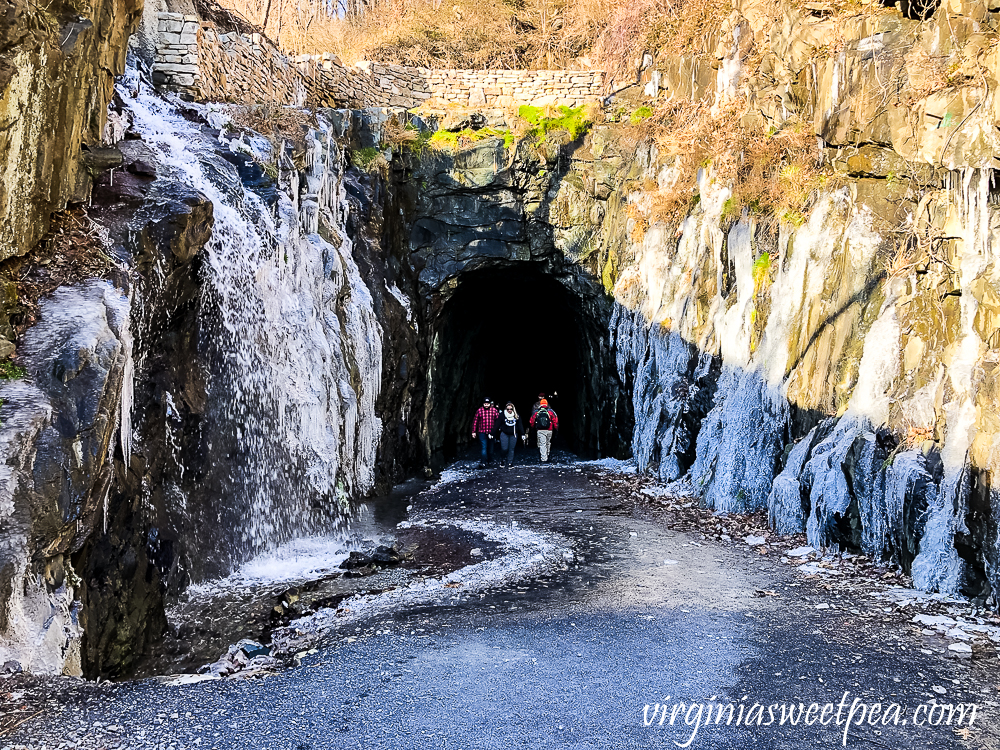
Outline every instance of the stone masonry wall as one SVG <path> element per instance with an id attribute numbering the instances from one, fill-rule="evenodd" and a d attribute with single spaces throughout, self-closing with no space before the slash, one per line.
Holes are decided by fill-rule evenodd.
<path id="1" fill-rule="evenodd" d="M 158 17 L 158 39 L 153 75 L 154 83 L 192 99 L 254 103 L 273 101 L 300 106 L 305 102 L 307 94 L 306 82 L 298 70 L 267 38 L 257 34 L 223 33 L 214 23 L 201 21 L 197 16 L 161 12 Z"/>
<path id="2" fill-rule="evenodd" d="M 556 70 L 521 71 L 501 70 L 490 71 L 421 69 L 432 96 L 445 102 L 474 106 L 504 107 L 524 103 L 540 106 L 551 105 L 579 106 L 585 102 L 597 99 L 605 95 L 603 72 L 587 71 Z"/>
<path id="3" fill-rule="evenodd" d="M 202 21 L 196 16 L 161 12 L 158 17 L 158 39 L 153 75 L 156 85 L 197 101 L 225 101 L 247 103 L 276 102 L 300 106 L 306 102 L 325 107 L 415 107 L 427 102 L 438 106 L 507 107 L 520 104 L 577 106 L 605 95 L 603 72 L 569 71 L 452 70 L 417 68 L 366 61 L 348 68 L 333 54 L 300 56 L 291 61 L 265 36 L 222 32 L 214 23 Z"/>
<path id="4" fill-rule="evenodd" d="M 414 107 L 422 104 L 501 108 L 520 104 L 577 106 L 605 95 L 604 74 L 598 71 L 546 70 L 529 71 L 513 70 L 463 70 L 418 68 L 372 62 L 362 62 L 353 68 L 345 67 L 333 54 L 318 56 L 300 56 L 295 60 L 307 80 L 311 95 L 317 102 L 330 106 L 369 106 Z"/>

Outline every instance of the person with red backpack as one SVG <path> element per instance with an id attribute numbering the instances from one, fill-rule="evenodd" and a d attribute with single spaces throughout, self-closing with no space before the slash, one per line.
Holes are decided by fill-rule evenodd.
<path id="1" fill-rule="evenodd" d="M 481 447 L 481 460 L 479 466 L 483 468 L 488 466 L 492 457 L 493 445 L 493 437 L 499 416 L 499 410 L 493 406 L 490 398 L 486 397 L 482 406 L 476 412 L 472 428 L 472 438 L 479 438 Z"/>
<path id="2" fill-rule="evenodd" d="M 536 430 L 536 437 L 542 463 L 548 462 L 553 432 L 558 429 L 558 418 L 556 414 L 548 405 L 547 399 L 541 398 L 538 409 L 530 417 L 529 425 Z"/>

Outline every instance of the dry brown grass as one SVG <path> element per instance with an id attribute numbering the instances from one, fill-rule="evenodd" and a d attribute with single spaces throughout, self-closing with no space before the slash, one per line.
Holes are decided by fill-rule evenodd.
<path id="1" fill-rule="evenodd" d="M 703 55 L 715 51 L 709 49 L 712 31 L 720 26 L 733 9 L 731 0 L 636 0 L 617 4 L 606 18 L 600 33 L 594 40 L 594 56 L 612 79 L 624 81 L 635 75 L 636 65 L 645 53 L 650 53 L 657 62 L 680 55 Z"/>
<path id="2" fill-rule="evenodd" d="M 318 126 L 315 115 L 305 110 L 272 102 L 266 102 L 259 105 L 229 105 L 230 122 L 234 127 L 252 130 L 273 140 L 279 139 L 302 142 L 307 128 Z"/>
<path id="3" fill-rule="evenodd" d="M 383 129 L 382 141 L 387 145 L 395 149 L 412 145 L 421 139 L 419 131 L 405 126 L 394 116 L 387 121 Z"/>
<path id="4" fill-rule="evenodd" d="M 264 29 L 281 47 L 293 53 L 334 52 L 347 64 L 368 60 L 422 67 L 488 69 L 584 68 L 604 69 L 617 82 L 635 80 L 636 64 L 648 53 L 658 65 L 679 55 L 702 56 L 714 54 L 719 31 L 734 9 L 734 0 L 369 0 L 344 0 L 336 6 L 349 9 L 345 18 L 330 16 L 329 5 L 314 0 L 221 0 L 223 6 Z M 803 15 L 841 20 L 851 16 L 896 12 L 878 4 L 856 0 L 760 0 L 752 9 L 777 24 L 788 7 L 797 8 Z M 222 23 L 226 21 L 226 11 L 213 11 Z M 214 4 L 217 0 L 195 0 L 201 5 Z M 830 44 L 835 46 L 837 33 L 833 33 Z"/>
<path id="5" fill-rule="evenodd" d="M 933 426 L 919 425 L 911 425 L 907 426 L 903 441 L 907 449 L 911 449 L 919 447 L 928 440 L 933 441 L 935 438 L 935 430 Z"/>
<path id="6" fill-rule="evenodd" d="M 266 102 L 259 105 L 229 105 L 230 127 L 252 131 L 267 138 L 272 145 L 270 159 L 255 159 L 264 171 L 273 179 L 278 173 L 278 166 L 285 143 L 289 142 L 301 147 L 305 143 L 306 135 L 309 129 L 319 127 L 315 112 L 283 105 L 273 102 Z"/>
<path id="7" fill-rule="evenodd" d="M 877 257 L 880 267 L 889 278 L 901 278 L 907 276 L 922 262 L 926 260 L 926 254 L 921 252 L 915 237 L 908 233 L 895 237 L 890 237 L 879 250 Z"/>
<path id="8" fill-rule="evenodd" d="M 917 107 L 921 101 L 941 91 L 976 84 L 982 70 L 977 64 L 972 72 L 963 63 L 958 55 L 932 55 L 921 49 L 914 49 L 906 58 L 905 72 L 906 80 L 901 92 L 902 101 L 910 108 Z"/>
<path id="9" fill-rule="evenodd" d="M 370 60 L 422 67 L 488 69 L 588 68 L 604 69 L 611 79 L 623 83 L 635 79 L 636 63 L 649 53 L 657 65 L 681 55 L 702 56 L 714 54 L 720 30 L 733 10 L 735 0 L 340 0 L 332 6 L 318 0 L 220 0 L 195 0 L 201 14 L 243 32 L 247 24 L 261 28 L 284 49 L 293 53 L 334 52 L 346 63 Z M 789 7 L 805 16 L 833 20 L 828 51 L 833 51 L 844 41 L 839 31 L 847 17 L 897 12 L 878 3 L 850 0 L 758 0 L 751 11 L 777 25 Z M 347 8 L 346 17 L 331 16 L 330 8 Z"/>
<path id="10" fill-rule="evenodd" d="M 637 204 L 633 203 L 628 205 L 627 216 L 631 224 L 630 239 L 636 244 L 640 243 L 649 227 L 649 218 Z"/>
<path id="11" fill-rule="evenodd" d="M 28 256 L 11 259 L 3 265 L 3 275 L 12 277 L 17 283 L 19 314 L 12 320 L 17 338 L 38 319 L 39 299 L 66 284 L 76 283 L 92 278 L 107 278 L 116 265 L 108 254 L 104 238 L 83 207 L 78 206 L 54 213 L 49 233 Z"/>
<path id="12" fill-rule="evenodd" d="M 800 223 L 818 188 L 829 184 L 833 174 L 821 166 L 817 141 L 808 125 L 798 120 L 789 121 L 781 130 L 764 134 L 744 124 L 746 106 L 740 101 L 713 114 L 708 102 L 668 102 L 656 111 L 653 116 L 633 128 L 641 139 L 652 139 L 661 154 L 673 157 L 676 178 L 673 184 L 652 191 L 648 207 L 649 220 L 677 223 L 688 213 L 697 200 L 697 175 L 700 168 L 709 168 L 713 178 L 731 186 L 732 195 L 726 209 L 728 218 L 737 218 L 745 210 L 751 214 Z"/>
<path id="13" fill-rule="evenodd" d="M 343 19 L 330 16 L 317 0 L 221 0 L 197 0 L 201 14 L 225 26 L 245 32 L 250 25 L 259 27 L 281 47 L 293 53 L 335 52 L 346 63 L 370 60 L 416 66 L 446 68 L 513 69 L 600 67 L 622 80 L 635 75 L 635 64 L 644 54 L 665 55 L 709 52 L 705 46 L 713 23 L 721 23 L 733 8 L 730 0 L 581 0 L 374 0 Z"/>
<path id="14" fill-rule="evenodd" d="M 349 64 L 364 59 L 422 67 L 509 69 L 564 67 L 572 65 L 591 48 L 602 27 L 602 21 L 614 0 L 499 0 L 491 2 L 470 2 L 466 0 L 376 0 L 361 17 L 326 22 L 296 51 L 307 52 L 333 51 Z"/>

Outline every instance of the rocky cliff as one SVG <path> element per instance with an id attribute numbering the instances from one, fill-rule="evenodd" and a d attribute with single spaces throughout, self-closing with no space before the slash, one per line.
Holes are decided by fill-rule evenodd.
<path id="1" fill-rule="evenodd" d="M 572 408 L 615 403 L 615 392 L 630 393 L 635 422 L 631 448 L 640 466 L 722 512 L 765 509 L 780 532 L 806 531 L 813 546 L 851 549 L 902 565 L 920 588 L 989 597 L 998 583 L 997 499 L 992 480 L 999 455 L 992 373 L 998 358 L 994 237 L 1000 222 L 996 207 L 998 12 L 981 4 L 950 0 L 937 7 L 743 2 L 709 32 L 711 54 L 682 56 L 642 72 L 642 97 L 616 99 L 585 137 L 513 137 L 518 122 L 508 114 L 483 112 L 478 127 L 442 111 L 439 123 L 454 125 L 454 152 L 419 156 L 411 172 L 417 186 L 410 255 L 437 323 L 432 358 L 427 437 L 429 451 L 456 438 L 434 428 L 433 407 L 452 415 L 468 409 L 458 385 L 432 363 L 460 363 L 461 378 L 482 384 L 465 337 L 448 332 L 447 300 L 486 269 L 516 264 L 526 289 L 534 268 L 587 298 L 598 279 L 616 301 L 609 321 L 597 295 L 586 320 L 596 323 L 618 359 L 615 383 L 588 391 Z M 458 305 L 464 329 L 476 325 L 475 307 Z M 586 368 L 600 373 L 600 357 L 583 357 Z M 587 329 L 568 323 L 561 336 Z M 665 100 L 658 117 L 649 102 Z"/>
<path id="2" fill-rule="evenodd" d="M 786 159 L 779 176 L 782 193 L 769 215 L 748 199 L 748 175 L 725 178 L 726 152 L 711 153 L 683 192 L 693 207 L 680 222 L 662 221 L 658 208 L 684 184 L 684 150 L 664 138 L 647 140 L 619 188 L 632 211 L 626 220 L 630 235 L 604 262 L 619 307 L 614 326 L 620 372 L 633 382 L 637 426 L 633 444 L 640 466 L 671 482 L 685 476 L 705 504 L 720 511 L 767 509 L 778 530 L 807 532 L 813 546 L 850 548 L 902 564 L 920 588 L 987 596 L 999 583 L 996 496 L 992 480 L 998 461 L 993 375 L 997 359 L 995 229 L 1000 223 L 995 207 L 997 38 L 998 14 L 983 4 L 949 0 L 938 7 L 853 9 L 821 3 L 804 8 L 745 2 L 719 27 L 715 59 L 679 60 L 667 70 L 646 72 L 647 92 L 706 101 L 708 127 L 757 132 L 757 140 L 791 138 L 803 130 L 818 139 L 812 199 L 797 199 L 803 166 Z"/>
<path id="3" fill-rule="evenodd" d="M 108 155 L 102 153 L 106 108 L 112 94 L 115 77 L 123 72 L 129 37 L 140 18 L 142 3 L 132 0 L 83 0 L 40 5 L 20 0 L 6 0 L 0 7 L 0 217 L 0 260 L 29 252 L 48 230 L 51 214 L 71 201 L 84 202 L 89 198 L 91 170 L 105 168 Z"/>
<path id="4" fill-rule="evenodd" d="M 79 556 L 93 530 L 111 527 L 106 500 L 114 478 L 114 455 L 131 374 L 131 312 L 126 285 L 119 274 L 117 281 L 97 280 L 65 286 L 39 302 L 37 322 L 19 341 L 19 362 L 25 367 L 28 380 L 6 383 L 2 397 L 4 483 L 0 505 L 0 622 L 2 659 L 13 657 L 23 666 L 38 671 L 79 673 L 85 662 L 80 639 L 87 617 L 80 600 Z M 94 175 L 118 162 L 104 147 L 105 116 L 116 76 L 124 70 L 127 41 L 138 19 L 141 4 L 125 2 L 59 3 L 45 7 L 12 1 L 0 9 L 0 260 L 29 253 L 48 232 L 52 214 L 72 202 L 88 201 Z M 19 309 L 13 283 L 5 281 L 4 337 L 14 337 L 7 314 Z M 3 356 L 8 358 L 14 347 L 5 340 Z M 82 240 L 76 236 L 61 245 L 64 249 Z M 7 378 L 19 371 L 5 363 Z"/>
<path id="5" fill-rule="evenodd" d="M 190 583 L 224 573 L 273 542 L 298 534 L 341 529 L 350 501 L 446 461 L 468 442 L 468 418 L 484 392 L 526 406 L 539 390 L 555 391 L 565 445 L 583 456 L 634 455 L 639 468 L 721 512 L 764 510 L 781 533 L 805 531 L 814 546 L 848 548 L 904 567 L 918 587 L 995 599 L 999 570 L 996 391 L 1000 289 L 992 249 L 1000 223 L 996 188 L 1000 12 L 981 4 L 781 3 L 744 0 L 707 30 L 705 50 L 647 64 L 637 87 L 590 111 L 299 112 L 268 108 L 184 107 L 156 97 L 134 69 L 118 85 L 113 152 L 98 151 L 110 87 L 135 9 L 88 8 L 95 31 L 73 15 L 58 51 L 52 19 L 4 25 L 5 106 L 20 108 L 0 137 L 4 168 L 5 255 L 25 252 L 43 233 L 51 210 L 87 196 L 117 270 L 52 294 L 19 347 L 30 377 L 0 390 L 4 468 L 0 502 L 0 648 L 34 670 L 125 675 L 164 628 L 163 601 Z"/>
<path id="6" fill-rule="evenodd" d="M 42 304 L 42 321 L 25 336 L 22 355 L 28 365 L 30 385 L 16 381 L 3 387 L 3 422 L 5 473 L 2 531 L 3 586 L 0 590 L 0 610 L 4 632 L 3 657 L 14 657 L 36 671 L 80 672 L 82 666 L 80 605 L 76 597 L 81 584 L 71 561 L 94 529 L 107 526 L 107 496 L 113 473 L 112 465 L 123 387 L 130 357 L 128 300 L 108 282 L 95 280 L 79 287 L 63 287 Z"/>

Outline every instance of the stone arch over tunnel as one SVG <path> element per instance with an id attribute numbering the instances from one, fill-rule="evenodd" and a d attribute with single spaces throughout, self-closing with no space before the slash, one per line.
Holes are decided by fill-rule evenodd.
<path id="1" fill-rule="evenodd" d="M 555 394 L 551 400 L 560 420 L 559 445 L 583 457 L 625 456 L 629 453 L 632 425 L 631 400 L 622 390 L 608 340 L 611 303 L 601 288 L 578 267 L 552 269 L 549 262 L 501 260 L 461 272 L 444 285 L 432 302 L 433 343 L 427 413 L 428 452 L 437 467 L 456 456 L 471 440 L 471 421 L 485 394 L 502 403 L 513 400 L 526 425 L 538 393 Z"/>

